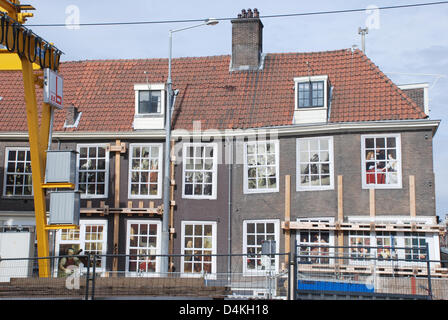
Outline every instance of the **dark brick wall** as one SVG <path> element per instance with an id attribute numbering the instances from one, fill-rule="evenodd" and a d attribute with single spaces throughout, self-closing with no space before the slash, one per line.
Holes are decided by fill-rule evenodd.
<path id="1" fill-rule="evenodd" d="M 233 182 L 232 245 L 233 252 L 241 252 L 242 246 L 242 224 L 245 219 L 279 219 L 284 221 L 285 175 L 291 175 L 291 221 L 303 217 L 332 217 L 337 218 L 337 175 L 343 175 L 344 204 L 344 216 L 369 216 L 369 190 L 362 189 L 361 162 L 361 137 L 365 133 L 333 134 L 334 144 L 334 189 L 326 191 L 296 191 L 296 137 L 280 138 L 280 187 L 277 193 L 243 194 L 243 164 L 234 165 Z M 400 215 L 409 216 L 410 212 L 409 201 L 409 176 L 414 174 L 416 183 L 416 198 L 417 216 L 435 216 L 435 195 L 432 150 L 432 131 L 410 131 L 401 133 L 402 171 L 402 189 L 376 189 L 376 215 Z M 282 239 L 281 247 L 285 246 Z"/>
<path id="2" fill-rule="evenodd" d="M 415 101 L 416 104 L 420 107 L 423 112 L 425 112 L 424 103 L 424 89 L 422 88 L 417 88 L 413 89 L 402 89 L 403 92 L 410 98 Z"/>
<path id="3" fill-rule="evenodd" d="M 232 22 L 232 69 L 237 69 L 242 66 L 249 66 L 250 69 L 255 69 L 259 68 L 262 49 L 262 33 L 263 25 L 259 19 L 255 18 L 241 18 L 230 21 Z"/>

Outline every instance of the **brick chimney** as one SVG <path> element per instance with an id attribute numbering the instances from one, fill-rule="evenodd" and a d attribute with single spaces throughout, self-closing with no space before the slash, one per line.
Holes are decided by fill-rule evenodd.
<path id="1" fill-rule="evenodd" d="M 81 113 L 77 110 L 79 109 L 72 104 L 66 107 L 66 116 L 65 120 L 64 127 L 69 128 L 77 127 Z"/>
<path id="2" fill-rule="evenodd" d="M 236 19 L 232 19 L 232 50 L 231 69 L 232 71 L 245 70 L 257 70 L 261 68 L 262 60 L 262 33 L 263 25 L 260 19 L 258 10 L 255 8 L 254 10 L 248 9 L 247 11 L 243 9 Z"/>

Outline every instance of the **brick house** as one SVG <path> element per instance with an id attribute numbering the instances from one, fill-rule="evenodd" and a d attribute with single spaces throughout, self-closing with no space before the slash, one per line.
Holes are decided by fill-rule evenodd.
<path id="1" fill-rule="evenodd" d="M 257 14 L 244 13 L 232 21 L 232 55 L 173 59 L 173 86 L 176 91 L 172 121 L 175 161 L 173 158 L 175 189 L 171 226 L 170 254 L 246 254 L 251 256 L 241 266 L 244 274 L 261 273 L 259 256 L 262 240 L 275 239 L 277 253 L 293 251 L 295 246 L 307 247 L 316 241 L 333 245 L 381 245 L 407 247 L 429 243 L 431 259 L 440 260 L 435 201 L 432 140 L 440 121 L 430 119 L 427 103 L 427 89 L 424 85 L 396 86 L 362 51 L 349 49 L 307 53 L 262 53 L 262 23 Z M 160 254 L 162 189 L 166 91 L 167 59 L 77 61 L 61 63 L 60 71 L 64 78 L 64 110 L 55 113 L 52 149 L 77 150 L 77 188 L 81 193 L 81 219 L 79 232 L 65 230 L 52 233 L 55 255 L 63 254 L 69 246 L 100 254 L 126 254 L 131 258 L 114 263 L 105 258 L 97 265 L 101 269 L 124 271 L 130 275 L 139 271 L 140 261 L 135 254 Z M 0 227 L 32 227 L 34 217 L 29 154 L 21 72 L 1 70 L 0 160 Z M 182 273 L 193 273 L 226 271 L 229 266 L 212 259 L 197 262 L 178 260 L 176 270 Z M 143 271 L 149 273 L 160 271 L 158 260 L 154 258 L 154 263 Z M 282 267 L 282 259 L 278 257 L 274 260 L 277 270 Z"/>

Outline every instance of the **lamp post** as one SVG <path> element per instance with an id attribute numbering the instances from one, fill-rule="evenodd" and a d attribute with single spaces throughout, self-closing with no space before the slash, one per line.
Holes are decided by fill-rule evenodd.
<path id="1" fill-rule="evenodd" d="M 209 18 L 203 22 L 203 23 L 187 27 L 171 30 L 169 32 L 169 55 L 168 66 L 167 89 L 168 96 L 167 99 L 167 104 L 165 122 L 165 131 L 166 137 L 165 141 L 164 164 L 163 197 L 162 235 L 161 248 L 162 261 L 161 268 L 162 272 L 168 272 L 168 257 L 169 235 L 169 222 L 170 200 L 170 186 L 171 182 L 170 175 L 170 160 L 171 138 L 171 121 L 173 96 L 171 72 L 172 52 L 172 35 L 173 33 L 206 25 L 216 25 L 219 21 L 213 18 Z"/>

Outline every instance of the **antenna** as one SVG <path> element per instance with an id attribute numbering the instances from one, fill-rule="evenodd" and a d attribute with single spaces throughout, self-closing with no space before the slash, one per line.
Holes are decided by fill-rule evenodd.
<path id="1" fill-rule="evenodd" d="M 362 50 L 365 54 L 365 35 L 368 34 L 368 29 L 367 27 L 363 29 L 364 28 L 359 27 L 358 32 L 358 34 L 360 34 L 362 38 Z"/>

